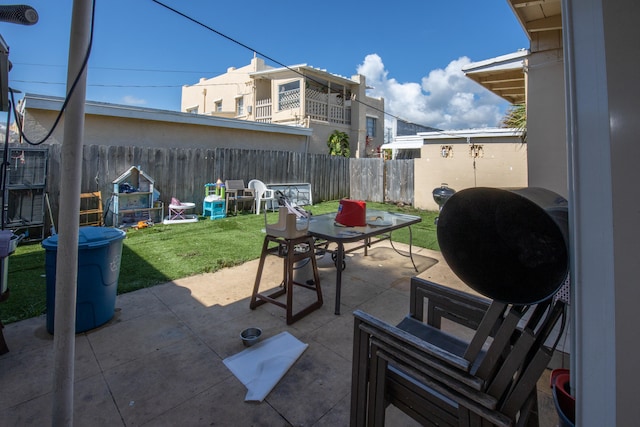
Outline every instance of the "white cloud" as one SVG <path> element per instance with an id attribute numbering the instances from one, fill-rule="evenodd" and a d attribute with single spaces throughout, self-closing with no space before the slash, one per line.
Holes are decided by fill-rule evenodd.
<path id="1" fill-rule="evenodd" d="M 127 95 L 123 97 L 123 103 L 126 105 L 144 105 L 148 103 L 145 99 L 137 98 L 133 96 L 129 95 Z"/>
<path id="2" fill-rule="evenodd" d="M 396 79 L 389 77 L 389 73 L 385 68 L 381 58 L 375 53 L 366 56 L 362 64 L 358 65 L 357 72 L 366 77 L 367 85 L 374 88 L 368 91 L 369 96 L 385 98 L 385 111 L 394 116 L 419 124 L 447 130 L 499 126 L 507 103 L 468 78 L 461 71 L 463 66 L 471 62 L 469 58 L 462 57 L 452 61 L 443 69 L 432 70 L 418 82 L 399 83 Z"/>

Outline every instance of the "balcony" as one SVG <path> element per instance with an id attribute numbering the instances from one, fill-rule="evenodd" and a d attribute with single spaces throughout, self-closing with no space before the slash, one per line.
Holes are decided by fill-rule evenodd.
<path id="1" fill-rule="evenodd" d="M 305 92 L 304 110 L 299 114 L 303 117 L 308 117 L 312 120 L 330 123 L 349 125 L 351 124 L 351 107 L 344 102 L 344 98 L 338 94 L 333 93 L 329 94 L 311 89 L 307 89 Z M 278 94 L 278 111 L 295 110 L 300 110 L 300 91 L 297 89 L 286 91 Z M 271 98 L 256 100 L 255 117 L 255 122 L 272 123 L 273 119 L 273 103 Z"/>

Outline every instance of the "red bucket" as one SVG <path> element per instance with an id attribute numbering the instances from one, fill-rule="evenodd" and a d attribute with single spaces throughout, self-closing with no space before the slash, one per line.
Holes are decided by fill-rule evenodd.
<path id="1" fill-rule="evenodd" d="M 553 398 L 560 421 L 562 427 L 575 427 L 575 398 L 570 393 L 570 377 L 568 369 L 556 369 L 552 371 L 551 376 L 550 384 L 553 390 Z"/>
<path id="2" fill-rule="evenodd" d="M 340 224 L 348 227 L 359 226 L 366 226 L 366 202 L 359 200 L 341 199 L 335 221 Z"/>

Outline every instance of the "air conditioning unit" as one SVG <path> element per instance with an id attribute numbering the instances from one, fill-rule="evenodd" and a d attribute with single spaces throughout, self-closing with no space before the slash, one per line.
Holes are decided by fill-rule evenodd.
<path id="1" fill-rule="evenodd" d="M 247 106 L 247 114 L 251 114 L 252 112 L 252 106 Z"/>

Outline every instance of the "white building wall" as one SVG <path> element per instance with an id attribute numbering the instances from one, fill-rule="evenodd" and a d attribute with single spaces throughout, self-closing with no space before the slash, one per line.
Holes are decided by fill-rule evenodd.
<path id="1" fill-rule="evenodd" d="M 566 57 L 568 130 L 570 153 L 570 171 L 572 242 L 572 282 L 574 286 L 574 311 L 576 319 L 575 359 L 573 368 L 575 385 L 577 426 L 636 426 L 640 418 L 638 353 L 640 345 L 640 330 L 637 325 L 638 315 L 640 260 L 640 199 L 638 195 L 640 146 L 637 142 L 640 126 L 637 116 L 640 109 L 640 86 L 637 80 L 637 67 L 640 63 L 640 27 L 636 24 L 640 12 L 640 4 L 632 0 L 567 0 L 562 3 L 567 52 Z"/>
<path id="2" fill-rule="evenodd" d="M 535 34 L 531 44 L 531 53 L 528 58 L 527 68 L 527 128 L 529 176 L 529 186 L 546 188 L 555 192 L 566 198 L 568 194 L 567 177 L 567 155 L 564 98 L 564 89 L 562 37 L 561 30 Z"/>

